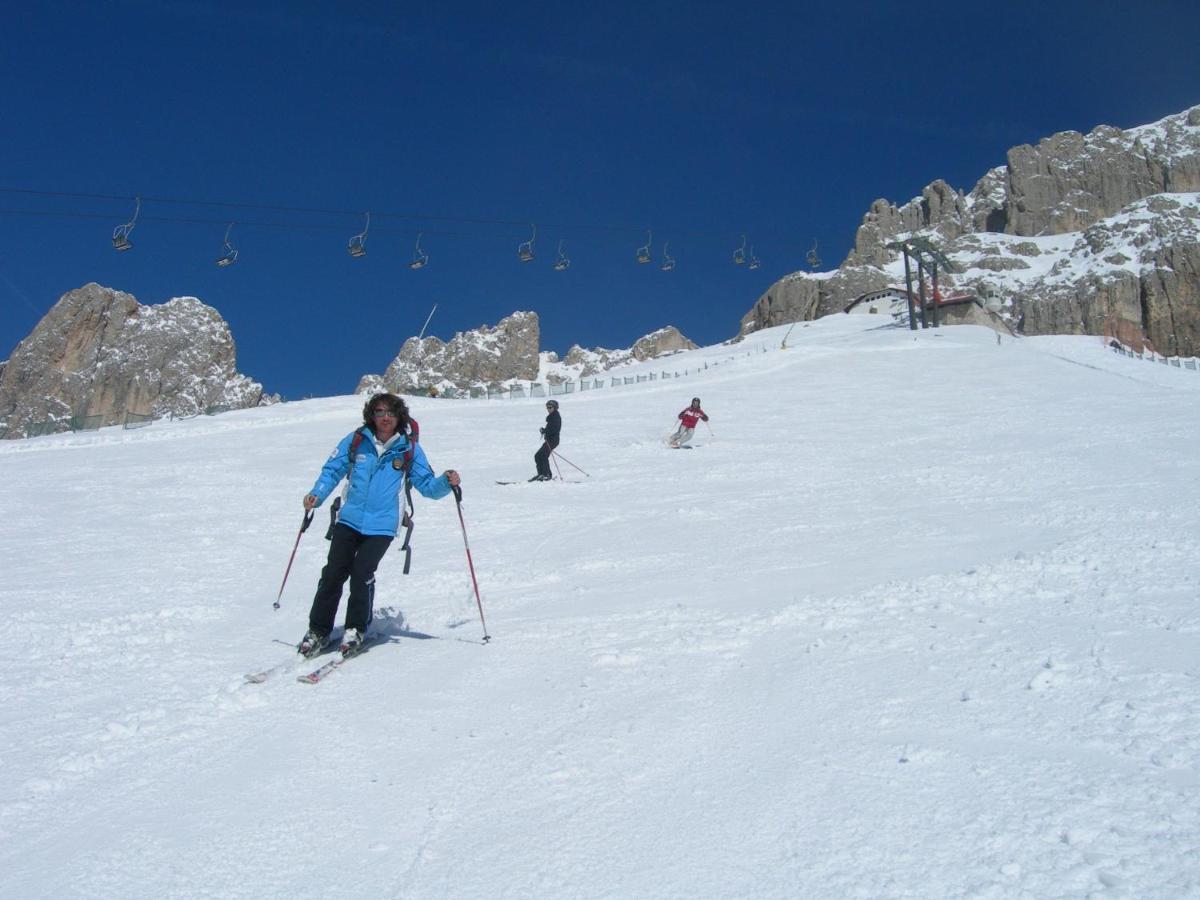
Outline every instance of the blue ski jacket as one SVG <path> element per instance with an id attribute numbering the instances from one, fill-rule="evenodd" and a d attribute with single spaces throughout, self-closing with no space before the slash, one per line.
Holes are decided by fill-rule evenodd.
<path id="1" fill-rule="evenodd" d="M 374 436 L 368 427 L 364 426 L 342 439 L 327 460 L 310 492 L 322 503 L 349 473 L 349 487 L 338 515 L 338 521 L 365 535 L 396 535 L 400 522 L 401 495 L 404 483 L 404 457 L 410 446 L 413 452 L 409 475 L 411 482 L 422 495 L 430 499 L 439 499 L 450 493 L 451 488 L 445 476 L 435 476 L 419 443 L 411 444 L 407 435 L 402 435 L 379 456 Z M 356 432 L 363 435 L 351 466 L 350 447 Z"/>

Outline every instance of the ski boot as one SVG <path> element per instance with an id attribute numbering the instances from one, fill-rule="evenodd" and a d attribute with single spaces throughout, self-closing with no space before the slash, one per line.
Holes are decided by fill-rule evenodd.
<path id="1" fill-rule="evenodd" d="M 318 655 L 325 647 L 328 639 L 328 635 L 320 633 L 310 628 L 303 637 L 298 647 L 298 652 L 306 658 L 312 658 Z"/>
<path id="2" fill-rule="evenodd" d="M 365 636 L 365 629 L 361 630 L 356 628 L 348 627 L 344 632 L 340 647 L 340 651 L 343 657 L 350 657 L 361 651 L 363 647 Z"/>

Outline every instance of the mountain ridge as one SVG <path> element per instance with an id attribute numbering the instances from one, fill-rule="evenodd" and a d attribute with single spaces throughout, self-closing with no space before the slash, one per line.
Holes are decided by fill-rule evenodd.
<path id="1" fill-rule="evenodd" d="M 974 292 L 984 304 L 992 305 L 1013 329 L 1026 334 L 1104 334 L 1106 327 L 1138 332 L 1161 353 L 1191 356 L 1200 352 L 1200 242 L 1194 195 L 1200 191 L 1200 105 L 1147 124 L 1124 130 L 1101 124 L 1085 135 L 1070 130 L 1007 151 L 1007 164 L 989 169 L 966 194 L 937 178 L 918 196 L 900 205 L 881 198 L 872 203 L 856 233 L 854 247 L 836 270 L 816 273 L 795 272 L 781 278 L 764 292 L 740 321 L 739 336 L 772 325 L 816 318 L 839 311 L 863 293 L 904 284 L 903 257 L 887 245 L 920 236 L 931 240 L 962 270 L 956 275 L 944 274 L 942 284 Z M 1131 215 L 1146 221 L 1159 246 L 1148 251 L 1145 241 L 1118 247 L 1116 238 Z M 1111 259 L 1122 254 L 1128 263 L 1118 272 Z M 1046 239 L 1068 235 L 1074 239 L 1057 243 Z M 1042 277 L 1058 263 L 1053 278 Z M 1047 267 L 1045 255 L 1058 256 Z"/>

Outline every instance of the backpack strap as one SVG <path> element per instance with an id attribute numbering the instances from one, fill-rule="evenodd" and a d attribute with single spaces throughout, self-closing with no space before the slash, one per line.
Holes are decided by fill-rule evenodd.
<path id="1" fill-rule="evenodd" d="M 405 529 L 404 539 L 399 549 L 405 553 L 405 560 L 402 574 L 408 575 L 410 570 L 412 552 L 410 543 L 414 525 L 413 515 L 415 510 L 411 494 L 411 468 L 415 451 L 415 446 L 419 439 L 419 424 L 415 419 L 409 418 L 409 429 L 406 435 L 408 439 L 408 446 L 403 455 L 404 489 L 404 499 L 401 524 Z"/>
<path id="2" fill-rule="evenodd" d="M 346 478 L 347 490 L 351 478 L 358 448 L 364 439 L 361 430 L 355 430 L 348 452 L 349 468 Z M 332 503 L 330 509 L 330 522 L 325 536 L 325 540 L 332 540 L 334 529 L 339 517 L 339 511 L 342 504 L 342 495 L 338 495 Z"/>

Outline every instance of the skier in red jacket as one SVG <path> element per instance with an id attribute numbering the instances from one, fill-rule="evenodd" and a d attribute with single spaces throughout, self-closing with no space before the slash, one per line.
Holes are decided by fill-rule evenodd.
<path id="1" fill-rule="evenodd" d="M 697 422 L 702 419 L 707 422 L 710 417 L 701 409 L 699 397 L 697 397 L 692 399 L 690 406 L 678 414 L 680 425 L 674 434 L 670 437 L 669 441 L 671 448 L 678 448 L 689 440 L 693 435 Z"/>

